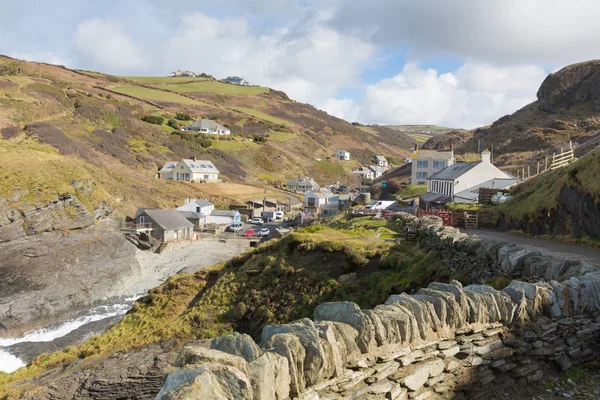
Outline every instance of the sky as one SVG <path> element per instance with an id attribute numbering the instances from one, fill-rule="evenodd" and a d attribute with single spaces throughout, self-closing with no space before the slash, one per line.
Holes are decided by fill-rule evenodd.
<path id="1" fill-rule="evenodd" d="M 600 25 L 596 20 L 600 12 L 598 0 L 418 0 L 125 0 L 18 0 L 0 0 L 0 53 L 22 59 L 59 64 L 71 68 L 93 70 L 119 75 L 166 75 L 173 70 L 184 69 L 211 74 L 218 78 L 238 74 L 254 84 L 285 91 L 293 99 L 311 104 L 338 117 L 367 124 L 429 124 L 468 129 L 489 124 L 535 100 L 537 89 L 548 74 L 570 64 L 600 57 Z"/>

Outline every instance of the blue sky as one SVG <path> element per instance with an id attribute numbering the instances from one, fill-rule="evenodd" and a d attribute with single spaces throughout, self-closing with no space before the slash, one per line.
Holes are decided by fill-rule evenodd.
<path id="1" fill-rule="evenodd" d="M 534 100 L 537 89 L 547 74 L 569 64 L 599 57 L 596 38 L 600 36 L 600 25 L 595 22 L 600 3 L 590 0 L 505 0 L 501 2 L 486 2 L 478 0 L 370 0 L 179 0 L 176 8 L 168 0 L 137 0 L 121 1 L 63 0 L 47 1 L 21 0 L 0 5 L 0 53 L 19 58 L 62 64 L 68 67 L 95 70 L 121 75 L 165 75 L 178 68 L 210 73 L 218 77 L 242 75 L 253 83 L 284 90 L 294 99 L 312 104 L 334 115 L 353 121 L 381 124 L 436 124 L 454 127 L 472 128 L 490 123 Z"/>

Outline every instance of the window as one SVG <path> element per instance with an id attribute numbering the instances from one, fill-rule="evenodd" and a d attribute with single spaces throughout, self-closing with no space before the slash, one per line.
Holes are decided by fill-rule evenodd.
<path id="1" fill-rule="evenodd" d="M 207 164 L 208 168 L 214 168 L 213 165 L 209 164 L 208 165 Z"/>
<path id="2" fill-rule="evenodd" d="M 202 167 L 200 168 L 204 168 L 204 169 L 208 167 L 204 164 L 199 165 Z"/>
<path id="3" fill-rule="evenodd" d="M 439 169 L 445 168 L 444 167 L 444 161 L 440 160 L 435 160 L 434 163 L 434 168 Z"/>
<path id="4" fill-rule="evenodd" d="M 417 179 L 422 180 L 428 179 L 427 178 L 427 172 L 417 172 Z"/>
<path id="5" fill-rule="evenodd" d="M 205 174 L 204 177 L 204 179 L 208 179 L 211 177 L 207 174 Z"/>
<path id="6" fill-rule="evenodd" d="M 428 161 L 426 160 L 418 160 L 417 166 L 419 167 L 417 168 L 428 168 Z"/>
<path id="7" fill-rule="evenodd" d="M 316 203 L 316 199 L 314 198 L 308 198 L 308 206 L 311 207 L 315 207 Z"/>

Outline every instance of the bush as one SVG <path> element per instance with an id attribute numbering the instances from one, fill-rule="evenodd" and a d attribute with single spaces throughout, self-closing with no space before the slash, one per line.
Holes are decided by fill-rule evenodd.
<path id="1" fill-rule="evenodd" d="M 192 119 L 190 115 L 185 113 L 177 112 L 175 118 L 175 119 L 183 121 L 187 121 Z"/>
<path id="2" fill-rule="evenodd" d="M 3 63 L 0 64 L 0 76 L 12 76 L 21 74 L 23 71 L 21 68 L 19 63 L 15 62 L 10 62 L 5 64 Z"/>
<path id="3" fill-rule="evenodd" d="M 265 143 L 266 141 L 266 140 L 265 136 L 255 135 L 253 137 L 253 141 L 257 143 Z"/>
<path id="4" fill-rule="evenodd" d="M 173 128 L 174 129 L 178 130 L 179 128 L 177 121 L 174 119 L 169 119 L 167 123 L 167 125 Z"/>
<path id="5" fill-rule="evenodd" d="M 164 121 L 164 118 L 160 116 L 149 115 L 141 118 L 141 120 L 149 123 L 158 125 L 162 125 Z"/>

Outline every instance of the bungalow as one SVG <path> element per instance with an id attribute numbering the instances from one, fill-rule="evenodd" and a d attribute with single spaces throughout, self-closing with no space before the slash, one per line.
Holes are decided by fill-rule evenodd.
<path id="1" fill-rule="evenodd" d="M 302 178 L 298 177 L 300 178 L 288 180 L 286 183 L 286 187 L 288 190 L 295 191 L 299 193 L 307 193 L 313 191 L 319 191 L 320 187 L 312 178 L 306 177 Z"/>
<path id="2" fill-rule="evenodd" d="M 356 170 L 352 171 L 353 174 L 359 175 L 360 178 L 366 180 L 371 180 L 375 179 L 375 174 L 373 170 L 372 170 L 368 167 L 361 167 Z"/>
<path id="3" fill-rule="evenodd" d="M 162 179 L 177 181 L 196 182 L 219 182 L 219 172 L 212 162 L 207 160 L 197 160 L 195 157 L 190 159 L 183 159 L 178 162 L 172 161 L 168 161 L 159 172 L 159 178 Z"/>
<path id="4" fill-rule="evenodd" d="M 181 129 L 181 130 L 214 135 L 230 135 L 230 130 L 223 126 L 211 120 L 203 119 L 199 121 L 193 122 L 193 123 Z"/>
<path id="5" fill-rule="evenodd" d="M 419 149 L 416 144 L 412 157 L 412 167 L 411 183 L 412 185 L 425 184 L 428 178 L 445 168 L 454 164 L 455 160 L 452 147 L 449 151 L 442 151 Z"/>
<path id="6" fill-rule="evenodd" d="M 191 199 L 187 198 L 182 206 L 178 207 L 177 210 L 183 214 L 189 221 L 193 223 L 195 228 L 201 228 L 208 222 L 208 217 L 214 209 L 214 204 L 209 201 L 205 199 Z"/>
<path id="7" fill-rule="evenodd" d="M 349 161 L 350 159 L 350 153 L 347 151 L 343 150 L 339 150 L 335 152 L 335 154 L 336 158 L 343 161 Z"/>
<path id="8" fill-rule="evenodd" d="M 515 177 L 499 169 L 491 163 L 491 154 L 487 149 L 481 153 L 481 160 L 474 162 L 452 164 L 426 179 L 427 183 L 428 193 L 420 197 L 420 206 L 424 208 L 433 204 L 443 204 L 448 202 L 471 203 L 478 201 L 478 192 L 480 187 L 498 189 L 507 189 L 516 184 L 517 181 Z"/>
<path id="9" fill-rule="evenodd" d="M 389 164 L 386 158 L 382 156 L 377 156 L 377 155 L 372 158 L 371 162 L 375 165 L 382 168 L 387 169 L 389 168 Z"/>
<path id="10" fill-rule="evenodd" d="M 140 209 L 136 215 L 135 219 L 135 223 L 141 226 L 151 226 L 150 235 L 160 241 L 167 242 L 181 240 L 188 240 L 192 239 L 193 224 L 189 221 L 175 209 Z"/>
<path id="11" fill-rule="evenodd" d="M 222 225 L 230 225 L 234 224 L 241 223 L 241 215 L 239 211 L 235 210 L 213 210 L 207 218 L 207 222 L 211 224 Z"/>

